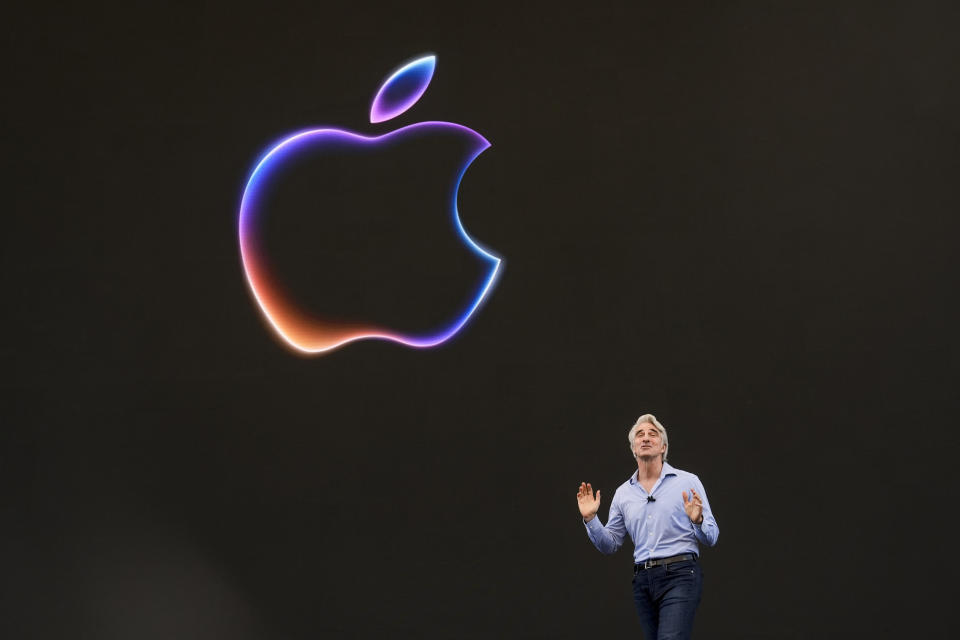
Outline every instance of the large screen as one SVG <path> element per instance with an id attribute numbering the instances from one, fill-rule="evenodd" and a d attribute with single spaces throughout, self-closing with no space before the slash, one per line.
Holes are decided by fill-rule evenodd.
<path id="1" fill-rule="evenodd" d="M 957 12 L 946 5 L 712 3 L 567 5 L 419 3 L 22 6 L 4 18 L 4 370 L 0 408 L 0 636 L 7 638 L 528 638 L 641 637 L 631 593 L 634 541 L 608 557 L 595 550 L 577 507 L 581 482 L 601 491 L 598 519 L 606 524 L 614 492 L 639 468 L 625 437 L 639 415 L 653 412 L 669 432 L 669 463 L 700 478 L 720 531 L 717 545 L 699 548 L 704 588 L 693 632 L 699 638 L 933 638 L 947 624 L 955 373 L 958 85 Z"/>

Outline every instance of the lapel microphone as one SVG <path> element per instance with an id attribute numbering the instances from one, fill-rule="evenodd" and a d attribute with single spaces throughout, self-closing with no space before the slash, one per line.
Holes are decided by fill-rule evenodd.
<path id="1" fill-rule="evenodd" d="M 651 495 L 650 494 L 647 498 L 647 502 L 655 502 L 655 498 Z"/>

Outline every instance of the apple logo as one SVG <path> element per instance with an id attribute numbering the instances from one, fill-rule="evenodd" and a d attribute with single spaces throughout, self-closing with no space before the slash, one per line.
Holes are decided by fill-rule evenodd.
<path id="1" fill-rule="evenodd" d="M 301 354 L 321 354 L 358 340 L 371 339 L 387 340 L 418 348 L 431 347 L 446 341 L 462 329 L 491 291 L 501 271 L 501 259 L 475 242 L 463 228 L 457 206 L 460 183 L 468 167 L 490 144 L 482 135 L 460 124 L 440 121 L 421 121 L 373 136 L 336 128 L 317 128 L 299 131 L 289 135 L 268 149 L 254 167 L 244 189 L 239 210 L 239 243 L 244 272 L 251 292 L 264 317 L 283 342 Z M 305 158 L 323 157 L 333 167 L 350 166 L 351 159 L 357 156 L 374 157 L 389 152 L 400 153 L 412 146 L 415 140 L 432 140 L 440 139 L 457 144 L 457 154 L 445 163 L 455 165 L 453 171 L 443 175 L 441 200 L 434 193 L 430 201 L 438 203 L 450 228 L 443 231 L 455 235 L 457 246 L 470 252 L 469 258 L 478 264 L 478 275 L 468 293 L 457 298 L 456 308 L 445 314 L 442 322 L 418 329 L 389 327 L 378 321 L 336 313 L 317 313 L 283 285 L 275 253 L 272 258 L 264 237 L 271 211 L 268 194 L 284 190 L 284 175 L 305 166 Z M 416 103 L 427 89 L 436 68 L 436 56 L 428 55 L 415 59 L 393 71 L 375 94 L 370 111 L 370 123 L 385 122 L 403 113 Z M 349 264 L 326 267 L 328 273 L 349 268 Z M 324 215 L 321 206 L 312 215 Z M 334 239 L 338 230 L 334 224 L 332 231 Z"/>

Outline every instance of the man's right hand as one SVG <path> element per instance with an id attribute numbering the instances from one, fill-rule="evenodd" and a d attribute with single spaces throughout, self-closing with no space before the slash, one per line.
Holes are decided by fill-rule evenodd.
<path id="1" fill-rule="evenodd" d="M 595 496 L 592 487 L 589 483 L 581 483 L 577 495 L 577 499 L 579 508 L 584 521 L 588 522 L 594 518 L 598 511 L 600 503 L 600 491 L 597 490 Z"/>

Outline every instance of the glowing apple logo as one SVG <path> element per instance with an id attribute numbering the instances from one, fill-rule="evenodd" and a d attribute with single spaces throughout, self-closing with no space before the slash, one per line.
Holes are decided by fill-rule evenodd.
<path id="1" fill-rule="evenodd" d="M 367 136 L 342 129 L 322 128 L 301 131 L 290 135 L 268 150 L 252 171 L 243 193 L 239 214 L 239 240 L 243 266 L 250 289 L 264 316 L 282 340 L 298 351 L 307 354 L 323 353 L 353 341 L 365 339 L 383 339 L 415 347 L 431 347 L 446 341 L 464 326 L 490 292 L 498 276 L 502 260 L 482 248 L 471 239 L 461 224 L 457 204 L 460 183 L 469 164 L 491 144 L 478 133 L 464 126 L 450 122 L 426 121 L 409 125 L 378 136 Z M 440 328 L 433 327 L 427 332 L 400 331 L 363 320 L 322 317 L 310 312 L 282 287 L 268 255 L 262 233 L 268 213 L 264 193 L 276 188 L 286 169 L 308 154 L 323 154 L 333 158 L 345 153 L 374 154 L 387 147 L 394 148 L 414 138 L 425 136 L 455 137 L 459 148 L 457 166 L 444 208 L 448 209 L 448 222 L 464 246 L 481 261 L 481 277 L 477 288 Z M 394 71 L 382 85 L 373 100 L 370 112 L 371 124 L 387 121 L 407 111 L 426 91 L 435 70 L 436 57 L 431 55 L 416 59 Z"/>

